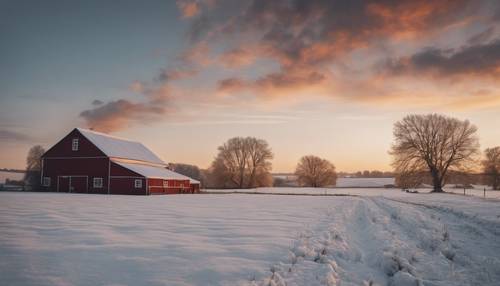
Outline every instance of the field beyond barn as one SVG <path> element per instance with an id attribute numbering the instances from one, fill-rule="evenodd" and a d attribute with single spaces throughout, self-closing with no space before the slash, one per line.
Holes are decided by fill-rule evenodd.
<path id="1" fill-rule="evenodd" d="M 143 197 L 48 193 L 0 193 L 0 276 L 3 285 L 260 285 L 497 285 L 500 280 L 500 200 L 446 194 L 407 194 L 394 189 L 341 189 L 359 196 L 290 196 L 239 194 L 174 195 Z"/>

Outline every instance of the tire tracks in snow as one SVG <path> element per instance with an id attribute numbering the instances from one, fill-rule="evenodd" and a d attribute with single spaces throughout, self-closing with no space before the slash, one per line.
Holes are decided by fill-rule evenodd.
<path id="1" fill-rule="evenodd" d="M 296 285 L 460 285 L 493 285 L 496 278 L 500 279 L 500 275 L 495 272 L 495 267 L 500 264 L 496 258 L 490 256 L 490 260 L 473 259 L 471 253 L 463 250 L 463 245 L 454 241 L 457 220 L 463 218 L 461 214 L 432 208 L 428 206 L 379 197 L 355 197 L 347 199 L 338 209 L 331 209 L 318 222 L 315 227 L 303 230 L 291 244 L 289 256 L 271 267 L 269 277 L 259 281 L 252 281 L 251 285 L 269 285 L 273 286 Z M 486 261 L 492 266 L 487 269 L 479 269 L 472 264 Z M 471 233 L 472 237 L 466 237 L 465 243 L 471 243 L 477 234 Z M 451 221 L 455 223 L 450 225 L 450 218 L 442 219 L 447 214 L 452 214 Z M 490 236 L 498 238 L 497 234 L 493 231 Z"/>
<path id="2" fill-rule="evenodd" d="M 384 201 L 392 203 L 392 207 L 400 207 L 410 208 L 418 211 L 428 217 L 427 221 L 436 220 L 443 225 L 443 236 L 441 240 L 446 242 L 446 248 L 437 248 L 449 260 L 452 267 L 452 273 L 455 279 L 462 280 L 454 285 L 497 285 L 500 280 L 500 224 L 492 221 L 468 214 L 456 209 L 435 205 L 431 202 L 428 204 L 385 198 Z M 437 246 L 444 245 L 438 243 Z"/>
<path id="3" fill-rule="evenodd" d="M 496 236 L 500 236 L 500 223 L 485 219 L 479 217 L 475 215 L 471 215 L 461 211 L 456 210 L 452 208 L 436 205 L 427 204 L 416 202 L 404 201 L 396 199 L 390 198 L 384 198 L 387 200 L 402 204 L 412 205 L 413 206 L 422 207 L 436 212 L 442 215 L 453 215 L 457 220 L 464 221 L 470 224 L 474 229 L 478 230 L 482 228 L 481 230 L 485 230 Z M 481 233 L 480 231 L 477 232 Z"/>

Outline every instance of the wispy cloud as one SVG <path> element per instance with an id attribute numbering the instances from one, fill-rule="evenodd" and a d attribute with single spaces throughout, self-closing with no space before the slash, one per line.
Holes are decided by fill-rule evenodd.
<path id="1" fill-rule="evenodd" d="M 5 130 L 0 129 L 0 142 L 27 142 L 31 141 L 31 137 L 29 136 L 15 131 Z"/>
<path id="2" fill-rule="evenodd" d="M 495 87 L 500 73 L 500 43 L 498 39 L 500 2 L 487 0 L 425 1 L 402 0 L 398 1 L 347 1 L 313 0 L 281 1 L 253 0 L 232 1 L 228 0 L 177 0 L 177 4 L 182 20 L 189 23 L 186 47 L 151 79 L 133 82 L 128 89 L 140 95 L 136 99 L 116 98 L 108 102 L 94 105 L 80 114 L 89 126 L 106 131 L 114 131 L 137 123 L 144 124 L 165 119 L 169 111 L 183 112 L 183 108 L 205 103 L 227 105 L 231 108 L 255 99 L 268 107 L 270 100 L 286 98 L 286 103 L 293 102 L 299 98 L 325 98 L 380 106 L 406 104 L 427 107 L 431 105 L 462 106 L 469 102 L 471 106 L 498 105 L 498 100 L 484 98 L 472 98 L 476 87 L 463 81 L 458 89 L 452 81 L 446 86 L 436 81 L 459 76 L 472 76 Z M 450 32 L 455 32 L 451 47 L 444 47 L 438 39 L 449 37 Z M 209 122 L 226 122 L 227 120 L 205 119 Z M 233 122 L 247 121 L 232 118 Z"/>
<path id="3" fill-rule="evenodd" d="M 458 49 L 450 49 L 428 48 L 409 57 L 401 58 L 389 61 L 384 67 L 392 74 L 398 75 L 411 73 L 416 76 L 429 74 L 434 76 L 447 77 L 460 75 L 477 76 L 486 76 L 498 79 L 500 76 L 500 39 L 498 39 L 487 43 L 465 46 Z"/>

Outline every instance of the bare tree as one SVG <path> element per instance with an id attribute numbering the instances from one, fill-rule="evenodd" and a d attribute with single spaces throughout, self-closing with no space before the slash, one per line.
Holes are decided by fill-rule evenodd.
<path id="1" fill-rule="evenodd" d="M 301 158 L 298 163 L 295 172 L 300 186 L 318 187 L 331 186 L 336 184 L 337 176 L 335 170 L 335 166 L 327 160 L 312 155 L 308 155 Z"/>
<path id="2" fill-rule="evenodd" d="M 428 170 L 432 178 L 433 188 L 433 192 L 443 192 L 442 187 L 445 183 L 447 172 L 450 170 L 464 170 L 473 163 L 479 149 L 478 137 L 476 136 L 477 128 L 467 120 L 463 121 L 457 119 L 436 114 L 431 114 L 427 115 L 409 115 L 394 124 L 394 134 L 395 142 L 392 147 L 390 153 L 393 157 L 393 163 L 396 173 L 402 174 Z"/>
<path id="3" fill-rule="evenodd" d="M 41 173 L 41 157 L 45 152 L 44 148 L 40 145 L 36 145 L 29 150 L 26 162 L 27 163 L 25 176 L 24 178 L 25 184 L 33 188 L 33 189 L 37 189 L 40 185 L 41 176 L 40 171 Z"/>
<path id="4" fill-rule="evenodd" d="M 487 184 L 492 186 L 493 190 L 498 190 L 500 186 L 500 146 L 492 148 L 487 148 L 484 153 L 486 158 L 482 162 L 483 170 Z"/>
<path id="5" fill-rule="evenodd" d="M 211 168 L 211 181 L 216 187 L 231 188 L 229 187 L 240 188 L 248 188 L 272 185 L 272 177 L 270 173 L 272 166 L 270 161 L 274 156 L 267 142 L 261 139 L 250 137 L 236 137 L 230 139 L 218 148 L 219 153 L 213 162 Z"/>
<path id="6" fill-rule="evenodd" d="M 184 175 L 201 182 L 203 179 L 202 177 L 202 173 L 198 166 L 194 165 L 179 163 L 169 163 L 168 165 L 169 169 L 170 169 L 180 174 Z"/>

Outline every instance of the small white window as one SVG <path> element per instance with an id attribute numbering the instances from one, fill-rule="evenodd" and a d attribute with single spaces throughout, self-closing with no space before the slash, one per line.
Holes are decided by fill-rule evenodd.
<path id="1" fill-rule="evenodd" d="M 142 180 L 140 179 L 136 179 L 135 182 L 135 188 L 142 188 Z"/>
<path id="2" fill-rule="evenodd" d="M 163 182 L 163 187 L 166 188 L 168 187 L 168 182 L 169 181 L 165 180 Z"/>
<path id="3" fill-rule="evenodd" d="M 182 188 L 184 188 L 184 183 L 181 183 L 180 186 Z"/>
<path id="4" fill-rule="evenodd" d="M 50 186 L 51 182 L 51 178 L 49 177 L 43 177 L 43 183 L 42 181 L 43 186 L 48 187 Z"/>
<path id="5" fill-rule="evenodd" d="M 74 138 L 72 141 L 72 151 L 78 151 L 79 145 L 79 140 L 78 138 Z"/>
<path id="6" fill-rule="evenodd" d="M 103 178 L 97 177 L 95 178 L 93 178 L 93 187 L 96 188 L 102 188 L 103 186 Z"/>

